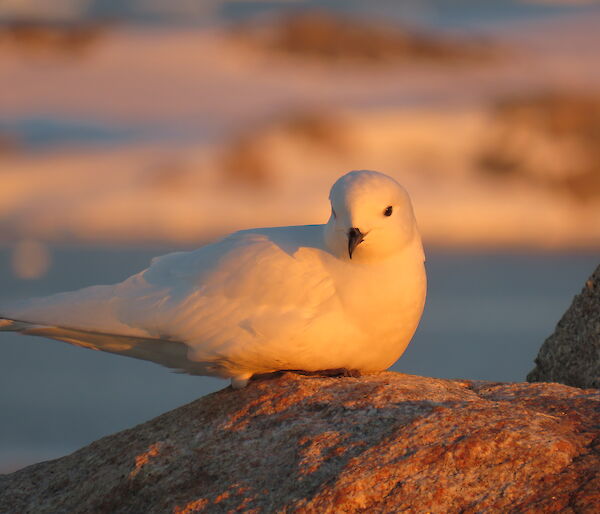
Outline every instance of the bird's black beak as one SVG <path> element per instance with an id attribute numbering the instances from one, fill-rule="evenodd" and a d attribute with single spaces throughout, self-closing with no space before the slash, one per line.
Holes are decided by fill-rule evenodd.
<path id="1" fill-rule="evenodd" d="M 355 249 L 364 239 L 364 234 L 357 228 L 354 227 L 349 229 L 348 234 L 348 246 L 349 258 L 352 259 L 352 255 Z"/>

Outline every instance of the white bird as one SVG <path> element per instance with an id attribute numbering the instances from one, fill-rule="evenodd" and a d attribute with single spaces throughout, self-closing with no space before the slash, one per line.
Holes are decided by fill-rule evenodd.
<path id="1" fill-rule="evenodd" d="M 373 171 L 353 171 L 339 178 L 330 191 L 331 215 L 327 224 L 253 229 L 237 232 L 217 242 L 189 252 L 172 253 L 152 260 L 150 267 L 116 285 L 101 285 L 31 300 L 2 312 L 0 329 L 47 337 L 89 348 L 151 361 L 186 373 L 230 378 L 233 388 L 243 388 L 253 375 L 280 370 L 315 371 L 342 368 L 367 372 L 387 369 L 404 352 L 418 325 L 425 302 L 426 278 L 422 245 L 408 194 L 392 177 Z"/>

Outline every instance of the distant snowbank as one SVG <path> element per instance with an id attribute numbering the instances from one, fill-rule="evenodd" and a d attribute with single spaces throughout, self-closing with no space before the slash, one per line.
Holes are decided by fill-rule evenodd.
<path id="1" fill-rule="evenodd" d="M 412 194 L 422 233 L 431 242 L 447 245 L 508 245 L 546 247 L 600 247 L 600 208 L 593 168 L 584 168 L 592 152 L 581 141 L 547 134 L 536 122 L 506 126 L 492 106 L 499 99 L 527 91 L 592 89 L 600 84 L 600 68 L 592 48 L 600 46 L 600 36 L 589 19 L 570 17 L 566 20 L 524 24 L 513 30 L 496 30 L 494 39 L 506 52 L 492 62 L 450 65 L 415 62 L 378 67 L 321 65 L 277 56 L 244 46 L 221 30 L 107 30 L 78 56 L 21 53 L 0 44 L 0 111 L 7 120 L 43 116 L 126 126 L 146 126 L 151 134 L 189 134 L 185 137 L 133 138 L 108 147 L 60 147 L 37 154 L 8 145 L 0 157 L 0 242 L 28 239 L 127 242 L 158 241 L 181 242 L 205 240 L 230 231 L 255 226 L 320 223 L 328 217 L 327 191 L 337 176 L 351 169 L 376 169 L 396 177 Z M 560 42 L 548 34 L 560 33 Z"/>
<path id="2" fill-rule="evenodd" d="M 3 239 L 36 238 L 40 239 L 127 242 L 156 241 L 186 242 L 211 238 L 230 231 L 255 226 L 319 223 L 327 219 L 329 212 L 327 194 L 337 176 L 350 169 L 376 169 L 396 177 L 411 192 L 422 233 L 428 241 L 445 245 L 507 245 L 553 247 L 600 247 L 599 199 L 579 200 L 559 189 L 547 188 L 518 175 L 498 179 L 477 168 L 477 150 L 493 125 L 491 117 L 480 111 L 445 111 L 349 113 L 319 118 L 290 118 L 220 146 L 139 147 L 47 153 L 39 156 L 19 155 L 7 156 L 1 161 L 0 230 Z"/>

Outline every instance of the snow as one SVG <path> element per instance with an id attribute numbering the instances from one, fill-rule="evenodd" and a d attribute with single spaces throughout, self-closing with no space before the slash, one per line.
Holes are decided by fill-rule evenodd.
<path id="1" fill-rule="evenodd" d="M 396 177 L 411 193 L 422 234 L 427 242 L 453 246 L 600 247 L 600 222 L 598 201 L 580 202 L 561 192 L 518 179 L 494 180 L 478 171 L 475 163 L 480 145 L 495 127 L 487 106 L 502 95 L 553 87 L 592 88 L 600 85 L 600 71 L 589 45 L 600 43 L 591 19 L 571 18 L 525 24 L 512 30 L 498 29 L 493 35 L 503 54 L 494 62 L 456 67 L 409 63 L 385 68 L 333 67 L 278 58 L 236 44 L 222 29 L 112 29 L 102 34 L 80 57 L 22 53 L 0 45 L 0 109 L 5 119 L 21 119 L 39 115 L 123 126 L 157 127 L 186 137 L 141 140 L 109 145 L 63 145 L 41 152 L 8 151 L 0 155 L 0 242 L 26 239 L 122 242 L 166 241 L 187 243 L 211 239 L 231 231 L 255 226 L 322 223 L 329 215 L 325 192 L 338 175 L 352 169 L 376 169 Z M 325 135 L 312 135 L 292 128 L 306 114 L 325 121 Z M 251 159 L 253 172 L 230 170 L 233 163 Z M 550 34 L 560 30 L 560 53 Z"/>

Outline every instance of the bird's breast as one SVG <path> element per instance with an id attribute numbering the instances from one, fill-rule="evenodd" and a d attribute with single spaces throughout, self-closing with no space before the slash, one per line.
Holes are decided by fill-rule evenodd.
<path id="1" fill-rule="evenodd" d="M 373 368 L 385 369 L 399 357 L 408 344 L 418 325 L 424 307 L 426 292 L 426 275 L 423 260 L 410 254 L 384 262 L 375 266 L 353 266 L 351 272 L 346 271 L 340 276 L 336 276 L 336 283 L 342 308 L 348 320 L 355 328 L 356 344 L 363 346 L 365 353 L 374 364 Z"/>

